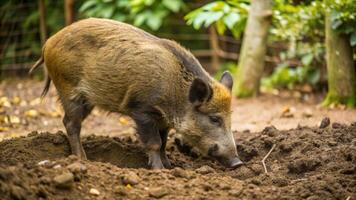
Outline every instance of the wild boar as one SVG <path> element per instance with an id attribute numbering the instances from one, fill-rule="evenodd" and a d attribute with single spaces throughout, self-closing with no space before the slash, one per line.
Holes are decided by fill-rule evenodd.
<path id="1" fill-rule="evenodd" d="M 139 136 L 146 149 L 149 160 L 149 166 L 154 169 L 170 168 L 170 164 L 165 151 L 168 130 L 173 129 L 184 134 L 185 140 L 199 149 L 203 155 L 210 155 L 215 157 L 227 167 L 236 167 L 242 164 L 238 157 L 235 143 L 231 129 L 231 90 L 234 82 L 231 75 L 228 71 L 223 74 L 220 81 L 214 80 L 202 67 L 196 58 L 188 51 L 173 41 L 159 38 L 128 24 L 106 19 L 89 18 L 75 23 L 64 28 L 47 40 L 42 48 L 42 56 L 32 68 L 30 73 L 44 62 L 47 76 L 42 96 L 46 95 L 52 81 L 56 88 L 65 112 L 63 122 L 66 129 L 72 153 L 83 159 L 87 158 L 80 141 L 81 123 L 91 112 L 95 106 L 109 112 L 121 113 L 132 118 L 136 125 Z"/>

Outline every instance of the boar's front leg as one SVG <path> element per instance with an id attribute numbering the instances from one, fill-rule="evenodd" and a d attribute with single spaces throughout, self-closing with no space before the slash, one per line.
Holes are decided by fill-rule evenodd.
<path id="1" fill-rule="evenodd" d="M 131 116 L 135 122 L 137 127 L 137 131 L 139 135 L 141 140 L 145 146 L 149 158 L 148 165 L 153 169 L 163 169 L 164 167 L 161 158 L 161 149 L 162 143 L 159 131 L 159 116 L 154 110 L 147 108 L 134 111 Z"/>
<path id="2" fill-rule="evenodd" d="M 159 131 L 160 133 L 160 135 L 162 143 L 160 151 L 160 154 L 162 162 L 165 168 L 171 168 L 171 164 L 166 154 L 166 146 L 168 134 L 169 130 L 168 129 L 164 129 Z"/>

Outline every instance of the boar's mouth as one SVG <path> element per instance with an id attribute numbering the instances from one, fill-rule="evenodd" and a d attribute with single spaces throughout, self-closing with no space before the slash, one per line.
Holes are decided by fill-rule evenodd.
<path id="1" fill-rule="evenodd" d="M 193 148 L 192 147 L 188 145 L 183 143 L 180 139 L 176 138 L 175 137 L 174 142 L 176 145 L 179 151 L 184 154 L 192 157 L 195 158 L 199 157 L 199 156 L 196 152 L 192 151 Z"/>

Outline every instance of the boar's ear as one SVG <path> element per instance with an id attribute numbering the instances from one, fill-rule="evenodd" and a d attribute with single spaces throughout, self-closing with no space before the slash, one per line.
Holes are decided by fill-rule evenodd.
<path id="1" fill-rule="evenodd" d="M 190 88 L 189 95 L 189 99 L 191 103 L 195 103 L 200 104 L 206 101 L 209 101 L 212 96 L 212 90 L 209 84 L 205 81 L 199 78 L 195 78 L 197 79 L 194 79 Z"/>
<path id="2" fill-rule="evenodd" d="M 221 83 L 225 86 L 231 91 L 233 86 L 233 78 L 230 72 L 229 71 L 225 71 L 222 75 L 220 80 L 220 84 Z"/>

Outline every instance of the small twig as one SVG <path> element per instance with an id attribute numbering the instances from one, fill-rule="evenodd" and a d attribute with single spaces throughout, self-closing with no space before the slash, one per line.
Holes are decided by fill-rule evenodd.
<path id="1" fill-rule="evenodd" d="M 352 199 L 351 198 L 351 196 L 349 196 L 345 199 L 348 200 Z"/>
<path id="2" fill-rule="evenodd" d="M 276 146 L 274 143 L 270 150 L 262 160 L 263 168 L 264 166 L 265 173 L 268 173 L 267 168 L 265 162 L 265 161 L 271 153 L 275 147 Z"/>
<path id="3" fill-rule="evenodd" d="M 291 180 L 291 183 L 299 182 L 300 181 L 305 181 L 309 179 L 306 178 L 301 178 L 299 179 Z"/>

